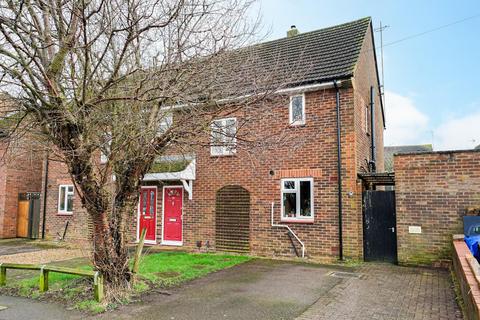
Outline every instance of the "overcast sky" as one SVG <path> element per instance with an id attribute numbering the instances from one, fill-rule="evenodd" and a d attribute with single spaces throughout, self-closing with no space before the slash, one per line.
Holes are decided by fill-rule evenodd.
<path id="1" fill-rule="evenodd" d="M 387 129 L 385 133 L 385 145 L 420 144 L 433 143 L 436 150 L 472 148 L 480 143 L 480 0 L 432 0 L 364 1 L 352 0 L 334 1 L 312 0 L 260 0 L 263 23 L 270 31 L 267 39 L 275 39 L 284 37 L 290 25 L 296 25 L 300 32 L 310 31 L 371 15 L 375 28 L 381 23 L 389 26 L 384 32 L 384 45 L 398 40 L 464 19 L 466 20 L 450 26 L 393 44 L 384 47 Z M 376 45 L 380 44 L 379 34 L 376 32 Z"/>

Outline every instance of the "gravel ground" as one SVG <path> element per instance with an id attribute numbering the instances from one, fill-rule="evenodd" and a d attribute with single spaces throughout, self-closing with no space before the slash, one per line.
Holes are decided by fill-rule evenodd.
<path id="1" fill-rule="evenodd" d="M 14 263 L 37 264 L 41 264 L 48 263 L 54 261 L 59 261 L 73 259 L 73 258 L 88 257 L 88 252 L 83 250 L 73 249 L 56 248 L 54 249 L 49 249 L 37 251 L 0 256 L 0 263 Z"/>

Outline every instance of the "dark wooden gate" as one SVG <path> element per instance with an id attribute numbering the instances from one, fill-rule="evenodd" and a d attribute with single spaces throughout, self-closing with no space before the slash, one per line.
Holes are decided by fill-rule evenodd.
<path id="1" fill-rule="evenodd" d="M 216 249 L 220 251 L 243 252 L 241 253 L 249 252 L 250 248 L 250 195 L 248 191 L 240 186 L 225 186 L 217 191 L 216 198 Z"/>
<path id="2" fill-rule="evenodd" d="M 364 246 L 364 257 L 365 261 L 381 261 L 397 263 L 396 215 L 395 206 L 395 191 L 375 191 L 369 190 L 363 192 L 363 224 Z"/>

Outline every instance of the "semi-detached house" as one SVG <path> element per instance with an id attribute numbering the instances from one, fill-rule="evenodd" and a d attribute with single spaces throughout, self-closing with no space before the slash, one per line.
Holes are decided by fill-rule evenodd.
<path id="1" fill-rule="evenodd" d="M 384 115 L 380 91 L 372 23 L 370 17 L 302 34 L 293 27 L 285 38 L 255 45 L 254 50 L 266 64 L 281 61 L 280 69 L 299 68 L 302 72 L 276 93 L 275 105 L 271 106 L 272 113 L 246 128 L 236 127 L 244 113 L 218 117 L 212 124 L 213 138 L 216 130 L 234 132 L 244 130 L 263 132 L 284 127 L 285 139 L 302 142 L 292 149 L 286 145 L 264 150 L 260 161 L 253 165 L 248 151 L 235 146 L 235 139 L 224 141 L 226 146 L 199 147 L 187 155 L 178 155 L 172 152 L 160 159 L 145 176 L 140 193 L 138 211 L 133 214 L 130 226 L 132 242 L 137 240 L 141 229 L 147 228 L 146 241 L 150 245 L 179 247 L 185 250 L 199 250 L 243 252 L 264 256 L 292 256 L 304 254 L 312 259 L 335 260 L 341 255 L 359 258 L 363 256 L 362 194 L 365 187 L 357 174 L 375 169 L 383 172 L 383 145 Z M 75 189 L 63 163 L 50 158 L 44 165 L 42 198 L 46 199 L 40 226 L 47 238 L 63 235 L 67 222 L 66 241 L 87 240 L 89 236 L 88 217 L 75 193 Z M 262 112 L 263 108 L 259 105 L 256 112 Z"/>

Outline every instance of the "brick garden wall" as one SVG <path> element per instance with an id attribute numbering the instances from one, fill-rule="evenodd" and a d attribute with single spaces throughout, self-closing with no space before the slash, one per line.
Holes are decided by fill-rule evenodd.
<path id="1" fill-rule="evenodd" d="M 398 258 L 400 263 L 415 264 L 429 264 L 440 259 L 449 259 L 451 254 L 451 234 L 463 233 L 463 223 L 462 218 L 465 214 L 467 207 L 480 207 L 480 151 L 469 150 L 465 151 L 438 152 L 394 155 L 394 163 L 396 186 L 397 233 L 398 249 Z M 409 233 L 409 226 L 419 226 L 423 229 L 421 234 Z"/>
<path id="2" fill-rule="evenodd" d="M 460 288 L 461 293 L 463 300 L 463 310 L 469 320 L 476 320 L 480 319 L 480 292 L 479 283 L 476 278 L 479 276 L 478 263 L 472 263 L 472 265 L 476 267 L 477 271 L 476 273 L 473 269 L 468 260 L 475 260 L 462 237 L 453 241 L 453 269 Z"/>

